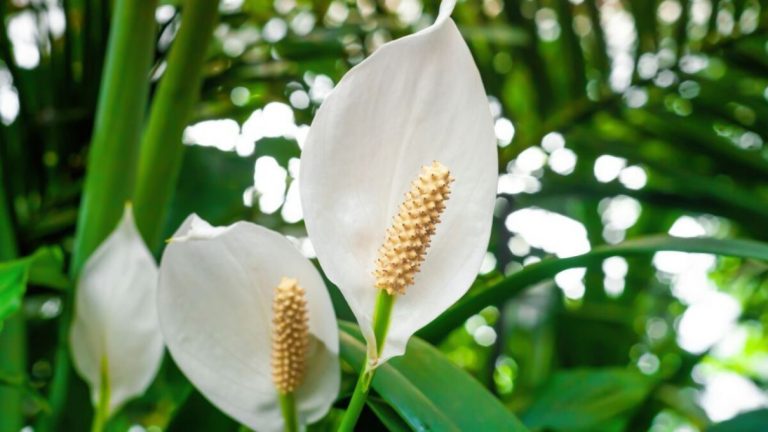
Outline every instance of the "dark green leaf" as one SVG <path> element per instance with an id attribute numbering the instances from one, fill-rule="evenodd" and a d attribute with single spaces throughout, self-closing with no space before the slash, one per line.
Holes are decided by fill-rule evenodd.
<path id="1" fill-rule="evenodd" d="M 382 423 L 386 426 L 388 431 L 393 432 L 410 432 L 412 430 L 404 420 L 399 416 L 395 410 L 384 402 L 376 398 L 370 397 L 366 400 L 367 404 Z"/>
<path id="2" fill-rule="evenodd" d="M 768 409 L 761 409 L 741 414 L 731 419 L 714 425 L 706 430 L 708 432 L 761 432 L 765 431 L 768 424 Z"/>
<path id="3" fill-rule="evenodd" d="M 572 370 L 556 373 L 547 383 L 531 405 L 522 416 L 523 421 L 529 428 L 549 428 L 559 431 L 592 430 L 639 405 L 647 396 L 652 386 L 650 379 L 637 372 L 629 370 L 607 369 L 594 369 Z"/>
<path id="4" fill-rule="evenodd" d="M 253 184 L 255 157 L 243 158 L 232 152 L 225 152 L 217 149 L 193 146 L 186 148 L 178 185 L 165 231 L 166 238 L 171 235 L 185 218 L 191 213 L 196 213 L 213 224 L 224 224 L 242 217 L 245 209 L 242 199 L 244 190 Z"/>

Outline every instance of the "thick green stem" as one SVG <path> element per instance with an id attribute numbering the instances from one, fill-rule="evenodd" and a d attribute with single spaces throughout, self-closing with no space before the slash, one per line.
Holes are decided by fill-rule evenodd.
<path id="1" fill-rule="evenodd" d="M 117 0 L 109 38 L 106 62 L 101 86 L 87 168 L 87 172 L 75 239 L 72 274 L 77 275 L 84 262 L 113 229 L 122 214 L 125 202 L 132 198 L 139 148 L 140 133 L 144 121 L 148 97 L 150 68 L 153 59 L 156 29 L 155 14 L 157 0 Z"/>
<path id="2" fill-rule="evenodd" d="M 392 309 L 397 297 L 389 294 L 384 290 L 380 290 L 376 302 L 373 319 L 373 329 L 376 347 L 368 347 L 368 353 L 355 388 L 350 402 L 348 406 L 339 428 L 339 432 L 349 432 L 353 431 L 364 406 L 378 362 L 378 358 L 382 352 L 390 322 Z"/>
<path id="3" fill-rule="evenodd" d="M 202 80 L 202 71 L 207 51 L 217 20 L 218 0 L 188 0 L 183 4 L 181 25 L 168 57 L 167 68 L 155 94 L 147 127 L 142 139 L 134 202 L 137 224 L 151 250 L 159 246 L 168 208 L 181 166 L 183 152 L 182 135 L 198 99 Z"/>
<path id="4" fill-rule="evenodd" d="M 284 432 L 298 432 L 299 430 L 294 393 L 280 393 L 279 396 L 280 405 L 282 414 L 285 421 Z"/>
<path id="5" fill-rule="evenodd" d="M 88 161 L 84 190 L 78 218 L 72 264 L 70 273 L 74 281 L 88 257 L 106 237 L 120 219 L 125 203 L 132 196 L 138 155 L 140 133 L 144 120 L 148 97 L 150 67 L 153 60 L 156 30 L 155 13 L 158 0 L 115 0 L 108 46 Z M 51 416 L 43 418 L 38 430 L 61 430 L 59 423 L 66 402 L 71 372 L 67 347 L 69 324 L 71 320 L 74 291 L 70 290 L 64 305 L 59 330 L 54 373 L 50 394 L 52 411 Z"/>

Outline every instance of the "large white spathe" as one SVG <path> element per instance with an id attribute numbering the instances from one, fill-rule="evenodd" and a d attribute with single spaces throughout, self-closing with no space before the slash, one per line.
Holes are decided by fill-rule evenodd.
<path id="1" fill-rule="evenodd" d="M 375 346 L 371 323 L 377 293 L 373 277 L 378 250 L 411 182 L 417 177 L 421 166 L 436 160 L 444 164 L 455 178 L 445 212 L 413 286 L 396 299 L 385 346 L 378 362 L 403 353 L 408 339 L 462 296 L 475 278 L 485 252 L 490 233 L 496 188 L 497 170 L 496 142 L 489 105 L 479 74 L 468 49 L 450 15 L 456 1 L 444 1 L 435 24 L 417 33 L 384 45 L 371 56 L 348 72 L 318 110 L 303 150 L 300 175 L 303 211 L 307 229 L 322 267 L 327 275 L 341 290 L 355 315 L 368 342 L 369 352 Z"/>
<path id="2" fill-rule="evenodd" d="M 276 390 L 272 380 L 271 357 L 272 308 L 274 292 L 282 277 L 295 278 L 305 291 L 309 321 L 310 344 L 307 356 L 307 368 L 304 380 L 294 394 L 300 424 L 306 424 L 319 420 L 328 412 L 339 391 L 338 331 L 334 311 L 325 285 L 315 267 L 282 235 L 251 223 L 241 222 L 225 227 L 214 227 L 193 214 L 180 227 L 166 248 L 161 262 L 158 306 L 162 331 L 172 357 L 189 380 L 218 408 L 241 423 L 260 432 L 282 431 L 283 421 Z"/>
<path id="3" fill-rule="evenodd" d="M 75 298 L 75 313 L 70 335 L 70 344 L 75 368 L 88 384 L 95 404 L 100 400 L 102 388 L 109 389 L 109 413 L 114 413 L 127 400 L 143 394 L 154 378 L 161 363 L 163 352 L 163 344 L 157 317 L 156 300 L 158 271 L 156 263 L 137 230 L 130 206 L 126 206 L 123 216 L 117 227 L 88 259 L 78 280 Z"/>

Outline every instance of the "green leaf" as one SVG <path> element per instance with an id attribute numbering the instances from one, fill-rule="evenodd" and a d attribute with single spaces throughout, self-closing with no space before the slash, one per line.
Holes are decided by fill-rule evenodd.
<path id="1" fill-rule="evenodd" d="M 20 309 L 25 291 L 28 283 L 59 289 L 66 289 L 69 285 L 69 281 L 63 272 L 63 257 L 60 249 L 49 247 L 43 247 L 30 256 L 17 260 L 0 263 L 0 330 L 2 326 L 2 321 Z"/>
<path id="2" fill-rule="evenodd" d="M 281 138 L 263 138 L 256 143 L 256 147 L 255 154 L 257 158 L 263 156 L 272 156 L 282 167 L 287 167 L 290 159 L 293 158 L 299 158 L 301 151 L 296 140 Z"/>
<path id="3" fill-rule="evenodd" d="M 30 264 L 28 276 L 28 282 L 32 284 L 61 290 L 65 290 L 70 288 L 71 283 L 64 270 L 64 258 L 61 249 L 54 247 L 42 247 L 35 252 L 30 258 Z"/>
<path id="4" fill-rule="evenodd" d="M 457 431 L 471 430 L 506 431 L 523 431 L 527 430 L 507 408 L 472 377 L 452 363 L 435 348 L 417 338 L 412 338 L 407 347 L 406 355 L 389 361 L 378 368 L 371 385 L 392 407 L 410 427 L 416 430 Z M 359 371 L 363 365 L 366 349 L 358 328 L 351 323 L 340 322 L 341 357 Z"/>
<path id="5" fill-rule="evenodd" d="M 9 387 L 14 388 L 28 396 L 33 401 L 37 408 L 45 412 L 50 412 L 50 407 L 47 401 L 29 381 L 25 376 L 19 375 L 12 375 L 4 373 L 0 373 L 0 387 Z"/>
<path id="6" fill-rule="evenodd" d="M 28 265 L 27 261 L 21 260 L 0 264 L 0 326 L 2 321 L 20 309 L 23 295 L 25 291 L 27 281 Z"/>
<path id="7" fill-rule="evenodd" d="M 553 277 L 558 273 L 566 269 L 583 267 L 600 262 L 604 259 L 613 256 L 626 256 L 650 254 L 660 251 L 676 251 L 694 253 L 703 253 L 756 259 L 768 261 L 768 244 L 749 240 L 704 238 L 676 238 L 664 236 L 652 236 L 627 241 L 617 245 L 599 247 L 586 254 L 567 258 L 549 259 L 527 266 L 499 282 L 484 289 L 472 291 L 447 311 L 419 332 L 418 335 L 428 341 L 435 342 L 440 340 L 470 317 L 487 306 L 500 304 L 514 297 L 527 287 Z"/>
<path id="8" fill-rule="evenodd" d="M 762 432 L 766 430 L 766 425 L 768 425 L 768 409 L 761 409 L 741 414 L 731 419 L 714 425 L 707 429 L 707 432 Z"/>
<path id="9" fill-rule="evenodd" d="M 604 368 L 606 369 L 583 369 L 558 372 L 545 384 L 538 396 L 521 417 L 523 421 L 529 428 L 548 428 L 556 430 L 593 430 L 642 403 L 652 388 L 652 381 L 638 372 L 622 369 Z"/>
<path id="10" fill-rule="evenodd" d="M 228 223 L 234 220 L 245 218 L 247 209 L 243 203 L 243 192 L 253 184 L 255 157 L 241 157 L 233 152 L 226 152 L 213 148 L 191 146 L 186 149 L 178 183 L 165 231 L 166 238 L 170 236 L 190 213 L 196 213 L 202 218 L 215 225 Z"/>
<path id="11" fill-rule="evenodd" d="M 366 402 L 373 412 L 386 427 L 389 432 L 409 432 L 413 430 L 408 425 L 397 413 L 394 409 L 384 402 L 374 397 L 369 397 Z"/>

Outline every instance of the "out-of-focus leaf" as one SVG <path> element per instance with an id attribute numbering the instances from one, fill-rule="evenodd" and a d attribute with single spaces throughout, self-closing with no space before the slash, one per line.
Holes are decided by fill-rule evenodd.
<path id="1" fill-rule="evenodd" d="M 389 432 L 410 432 L 412 430 L 404 420 L 395 412 L 393 408 L 377 398 L 369 397 L 366 402 L 373 412 L 386 427 Z"/>
<path id="2" fill-rule="evenodd" d="M 219 411 L 212 405 L 197 391 L 193 391 L 184 404 L 177 413 L 173 420 L 169 425 L 166 430 L 170 432 L 220 431 L 225 432 L 229 431 L 234 432 L 239 430 L 238 424 Z"/>
<path id="3" fill-rule="evenodd" d="M 292 158 L 299 158 L 301 150 L 295 140 L 283 138 L 265 138 L 258 141 L 256 145 L 255 153 L 257 157 L 266 156 L 270 156 L 276 159 L 281 166 L 288 166 L 288 161 Z"/>
<path id="4" fill-rule="evenodd" d="M 529 428 L 544 428 L 562 431 L 593 430 L 637 406 L 646 398 L 652 386 L 650 379 L 635 371 L 607 368 L 596 369 L 571 370 L 557 373 L 545 384 L 543 389 L 521 417 L 523 421 Z"/>
<path id="5" fill-rule="evenodd" d="M 674 251 L 694 253 L 701 253 L 757 259 L 768 261 L 768 244 L 749 240 L 705 238 L 678 238 L 663 236 L 652 236 L 627 241 L 616 245 L 599 247 L 586 254 L 560 259 L 548 259 L 528 266 L 497 283 L 484 289 L 474 290 L 418 333 L 420 337 L 430 341 L 438 341 L 471 316 L 487 306 L 500 304 L 518 294 L 529 286 L 553 277 L 561 271 L 571 268 L 584 267 L 612 256 L 628 256 L 649 254 L 661 251 Z"/>
<path id="6" fill-rule="evenodd" d="M 50 412 L 50 407 L 46 399 L 42 396 L 40 394 L 29 381 L 26 377 L 19 375 L 11 375 L 0 372 L 0 387 L 5 386 L 15 388 L 19 391 L 27 395 L 36 405 L 40 409 L 45 412 Z"/>
<path id="7" fill-rule="evenodd" d="M 731 419 L 714 425 L 707 429 L 707 432 L 761 432 L 765 431 L 768 424 L 768 409 L 761 409 L 741 414 Z"/>
<path id="8" fill-rule="evenodd" d="M 451 362 L 435 348 L 417 338 L 412 338 L 408 344 L 406 355 L 391 360 L 378 368 L 371 385 L 392 407 L 409 426 L 417 430 L 462 431 L 469 430 L 508 431 L 512 432 L 527 430 L 518 419 L 477 381 Z M 364 362 L 366 349 L 358 328 L 351 323 L 341 322 L 340 356 L 359 372 Z"/>
<path id="9" fill-rule="evenodd" d="M 28 283 L 59 289 L 66 289 L 69 285 L 69 281 L 62 272 L 63 258 L 60 250 L 48 246 L 40 249 L 30 256 L 9 262 L 0 263 L 0 329 L 3 320 L 20 309 L 25 291 Z"/>
<path id="10" fill-rule="evenodd" d="M 26 288 L 28 265 L 27 261 L 14 261 L 0 265 L 0 326 L 4 319 L 16 312 L 21 306 L 22 298 Z"/>
<path id="11" fill-rule="evenodd" d="M 307 432 L 334 432 L 338 431 L 341 422 L 345 411 L 335 408 L 331 408 L 328 414 L 322 419 L 316 423 L 307 426 Z"/>
<path id="12" fill-rule="evenodd" d="M 58 248 L 54 247 L 44 247 L 37 250 L 30 258 L 30 263 L 28 277 L 28 283 L 61 290 L 70 288 L 70 280 L 66 275 L 64 269 L 64 259 L 62 251 Z"/>
<path id="13" fill-rule="evenodd" d="M 196 213 L 214 225 L 225 224 L 241 218 L 245 208 L 242 199 L 244 190 L 253 184 L 255 157 L 241 157 L 233 152 L 225 152 L 217 149 L 191 146 L 186 149 L 178 184 L 165 232 L 167 238 L 190 213 Z"/>

